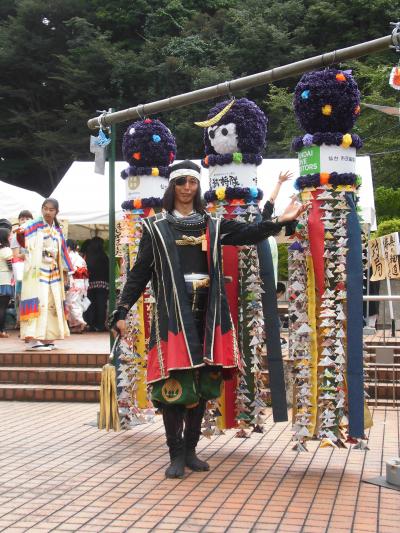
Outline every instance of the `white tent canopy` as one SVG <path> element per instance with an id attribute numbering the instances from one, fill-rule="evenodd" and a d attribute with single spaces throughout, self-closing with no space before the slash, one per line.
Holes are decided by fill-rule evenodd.
<path id="1" fill-rule="evenodd" d="M 59 218 L 68 220 L 70 225 L 76 224 L 83 225 L 101 225 L 108 224 L 109 202 L 109 188 L 108 165 L 106 162 L 105 175 L 94 174 L 94 162 L 79 162 L 75 161 L 70 167 L 51 195 L 59 201 L 60 207 Z M 115 203 L 116 219 L 122 218 L 122 213 L 121 204 L 125 198 L 125 186 L 124 182 L 120 176 L 120 172 L 128 166 L 125 162 L 116 162 L 115 167 Z"/>
<path id="2" fill-rule="evenodd" d="M 25 189 L 0 181 L 0 218 L 5 218 L 13 222 L 17 221 L 18 215 L 22 210 L 27 210 L 31 211 L 34 217 L 39 216 L 41 212 L 41 206 L 45 198 L 35 192 Z"/>
<path id="3" fill-rule="evenodd" d="M 94 174 L 94 162 L 78 162 L 73 163 L 51 195 L 60 202 L 60 212 L 59 217 L 68 221 L 70 229 L 69 234 L 72 238 L 74 232 L 71 226 L 75 225 L 82 230 L 90 231 L 92 235 L 106 232 L 108 223 L 109 199 L 109 192 L 108 163 L 106 164 L 105 175 Z M 292 171 L 295 178 L 299 175 L 299 166 L 297 158 L 289 159 L 264 159 L 258 170 L 258 185 L 264 192 L 264 200 L 268 198 L 277 181 L 280 171 Z M 371 224 L 371 230 L 376 229 L 375 209 L 370 160 L 368 156 L 357 157 L 356 166 L 356 171 L 362 178 L 362 184 L 360 192 L 360 202 L 365 223 Z M 125 182 L 120 176 L 121 171 L 127 167 L 127 163 L 119 160 L 115 165 L 115 204 L 116 220 L 121 219 L 123 215 L 121 204 L 126 199 L 125 190 Z M 295 192 L 292 180 L 283 184 L 276 203 L 276 214 L 278 215 L 282 212 L 289 201 L 291 195 Z M 207 169 L 202 168 L 201 175 L 202 192 L 209 190 Z M 199 164 L 200 160 L 194 160 Z"/>
<path id="4" fill-rule="evenodd" d="M 94 173 L 94 162 L 73 162 L 68 170 L 51 195 L 59 201 L 60 208 L 59 219 L 68 221 L 68 237 L 74 239 L 86 239 L 95 236 L 108 238 L 109 210 L 109 188 L 108 165 L 107 162 L 104 175 Z M 122 218 L 123 212 L 120 206 L 125 197 L 125 183 L 120 177 L 120 173 L 127 165 L 124 161 L 115 163 L 115 211 L 117 220 Z"/>

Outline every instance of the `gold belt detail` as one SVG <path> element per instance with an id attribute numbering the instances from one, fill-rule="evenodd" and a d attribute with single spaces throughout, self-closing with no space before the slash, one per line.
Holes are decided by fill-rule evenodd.
<path id="1" fill-rule="evenodd" d="M 210 279 L 208 278 L 203 278 L 205 279 L 195 280 L 194 280 L 191 282 L 193 286 L 193 290 L 196 290 L 200 288 L 209 287 L 210 285 Z"/>
<path id="2" fill-rule="evenodd" d="M 202 244 L 203 241 L 205 241 L 205 236 L 204 234 L 198 237 L 182 235 L 182 239 L 177 240 L 175 241 L 177 245 L 184 245 L 182 246 L 189 245 L 193 246 L 197 245 Z"/>

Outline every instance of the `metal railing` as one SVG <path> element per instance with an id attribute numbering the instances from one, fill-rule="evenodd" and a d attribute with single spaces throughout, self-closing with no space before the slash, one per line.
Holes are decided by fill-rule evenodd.
<path id="1" fill-rule="evenodd" d="M 364 301 L 369 302 L 371 301 L 378 302 L 382 301 L 384 303 L 383 308 L 383 334 L 384 344 L 386 344 L 386 309 L 385 302 L 394 301 L 400 301 L 400 295 L 364 295 L 363 298 Z M 391 328 L 392 330 L 392 337 L 396 337 L 395 320 L 392 320 Z"/>
<path id="2" fill-rule="evenodd" d="M 363 297 L 363 301 L 381 301 L 384 303 L 383 308 L 383 347 L 371 345 L 368 347 L 375 349 L 375 362 L 369 362 L 365 364 L 365 368 L 373 370 L 374 380 L 374 404 L 376 408 L 378 405 L 378 388 L 380 380 L 378 378 L 378 371 L 383 370 L 392 371 L 392 376 L 390 380 L 383 379 L 383 385 L 392 385 L 392 403 L 393 409 L 399 405 L 396 402 L 400 401 L 400 397 L 397 393 L 397 389 L 400 389 L 400 385 L 397 376 L 400 375 L 400 364 L 394 362 L 394 350 L 398 347 L 395 345 L 390 346 L 386 344 L 386 310 L 385 302 L 390 301 L 400 301 L 400 295 L 367 295 Z M 378 350 L 380 348 L 386 350 L 386 358 L 391 359 L 391 361 L 382 362 L 378 360 Z M 392 321 L 392 337 L 396 337 L 396 332 L 394 328 L 394 321 Z"/>

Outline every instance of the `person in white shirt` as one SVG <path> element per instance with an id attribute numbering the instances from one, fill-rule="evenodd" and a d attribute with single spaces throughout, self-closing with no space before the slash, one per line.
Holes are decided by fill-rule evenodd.
<path id="1" fill-rule="evenodd" d="M 73 267 L 73 272 L 70 276 L 70 285 L 66 297 L 66 302 L 68 313 L 68 320 L 71 333 L 82 333 L 86 328 L 86 323 L 83 317 L 83 313 L 88 306 L 84 304 L 87 302 L 87 293 L 89 282 L 89 275 L 86 262 L 82 256 L 77 252 L 77 245 L 75 241 L 69 239 L 66 241 L 68 253 Z"/>

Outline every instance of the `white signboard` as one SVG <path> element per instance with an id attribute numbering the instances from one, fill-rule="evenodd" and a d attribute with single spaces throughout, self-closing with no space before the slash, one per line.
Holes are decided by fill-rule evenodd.
<path id="1" fill-rule="evenodd" d="M 226 165 L 209 167 L 208 171 L 209 179 L 209 188 L 214 190 L 218 187 L 257 187 L 257 166 L 253 164 L 244 164 L 232 163 Z"/>
<path id="2" fill-rule="evenodd" d="M 317 146 L 314 145 L 309 147 L 305 147 L 298 153 L 299 161 L 300 175 L 303 176 L 308 174 L 323 173 L 329 173 L 336 172 L 340 174 L 345 173 L 355 173 L 356 165 L 356 149 L 351 147 L 345 148 L 338 146 L 325 146 L 327 145 Z"/>
<path id="3" fill-rule="evenodd" d="M 143 175 L 141 176 L 129 176 L 125 181 L 126 200 L 133 200 L 139 198 L 150 198 L 148 197 L 162 198 L 168 186 L 168 181 L 167 177 Z"/>

